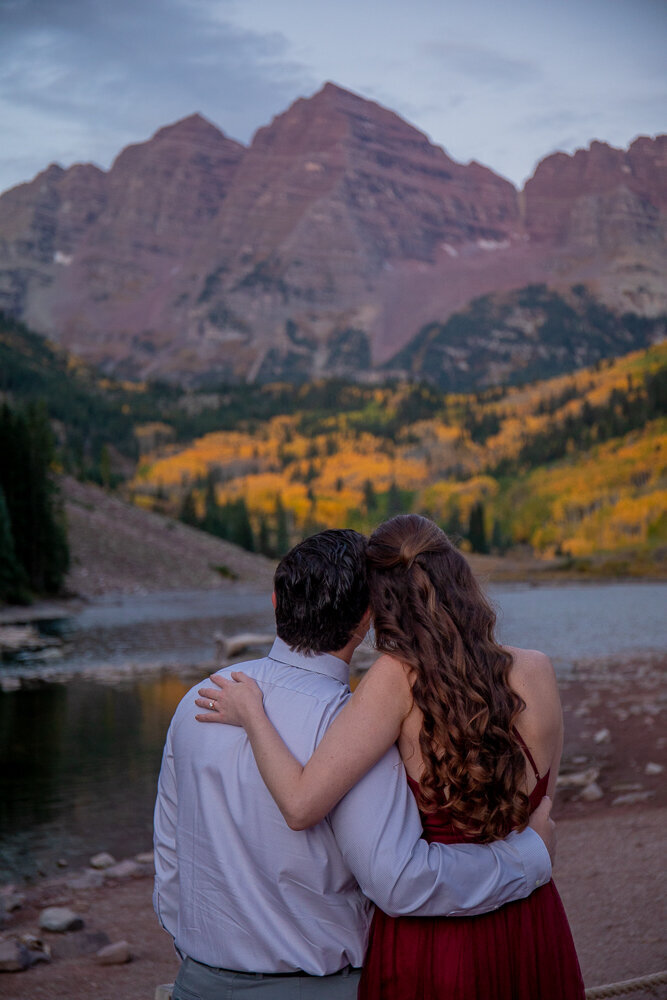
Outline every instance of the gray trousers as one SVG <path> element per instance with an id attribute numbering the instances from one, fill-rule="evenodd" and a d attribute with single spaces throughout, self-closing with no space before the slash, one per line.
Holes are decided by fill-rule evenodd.
<path id="1" fill-rule="evenodd" d="M 262 1000 L 339 1000 L 356 1000 L 361 970 L 348 967 L 340 972 L 329 976 L 285 975 L 276 976 L 258 973 L 244 973 L 212 968 L 185 957 L 173 987 L 172 1000 L 236 1000 L 240 998 L 258 997 Z"/>

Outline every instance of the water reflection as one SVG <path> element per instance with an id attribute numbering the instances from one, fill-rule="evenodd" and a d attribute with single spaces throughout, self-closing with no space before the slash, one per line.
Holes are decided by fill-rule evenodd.
<path id="1" fill-rule="evenodd" d="M 61 856 L 73 863 L 84 862 L 94 851 L 106 849 L 120 856 L 151 847 L 152 808 L 164 737 L 174 708 L 191 684 L 177 677 L 163 677 L 111 687 L 83 681 L 20 690 L 0 697 L 0 877 L 4 880 L 20 875 L 34 875 L 39 868 L 51 871 Z"/>

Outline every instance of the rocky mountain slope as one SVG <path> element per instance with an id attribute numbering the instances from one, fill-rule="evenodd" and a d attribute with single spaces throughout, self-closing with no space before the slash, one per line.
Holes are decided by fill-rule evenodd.
<path id="1" fill-rule="evenodd" d="M 160 130 L 148 141 L 123 150 L 107 173 L 91 165 L 55 166 L 0 196 L 0 307 L 104 369 L 128 377 L 162 377 L 180 381 L 300 379 L 326 374 L 366 377 L 381 366 L 410 372 L 410 344 L 427 323 L 443 323 L 478 296 L 543 283 L 562 294 L 578 283 L 615 313 L 654 317 L 667 311 L 666 246 L 667 136 L 637 139 L 626 152 L 598 142 L 572 156 L 558 153 L 544 159 L 522 191 L 478 163 L 459 164 L 393 112 L 329 83 L 310 99 L 301 99 L 257 133 L 247 149 L 197 115 Z"/>
<path id="2" fill-rule="evenodd" d="M 66 583 L 67 590 L 73 595 L 91 598 L 110 592 L 127 593 L 181 589 L 208 589 L 232 586 L 237 580 L 240 585 L 265 587 L 267 594 L 271 592 L 274 564 L 260 555 L 249 553 L 228 542 L 154 513 L 131 505 L 91 484 L 85 484 L 64 476 L 61 484 L 66 515 L 71 556 L 71 566 Z"/>

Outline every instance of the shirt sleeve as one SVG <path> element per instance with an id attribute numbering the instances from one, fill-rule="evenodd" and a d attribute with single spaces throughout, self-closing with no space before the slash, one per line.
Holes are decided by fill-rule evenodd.
<path id="1" fill-rule="evenodd" d="M 472 915 L 490 911 L 508 902 L 525 897 L 551 877 L 551 864 L 548 852 L 539 835 L 529 828 L 521 833 L 512 833 L 504 840 L 485 845 L 473 844 L 429 844 L 421 838 L 422 828 L 416 803 L 407 783 L 403 766 L 396 749 L 392 748 L 359 782 L 331 812 L 329 819 L 338 845 L 364 893 L 389 915 L 437 916 Z"/>
<path id="2" fill-rule="evenodd" d="M 179 899 L 179 879 L 176 846 L 177 812 L 177 791 L 172 744 L 172 730 L 170 727 L 164 748 L 154 815 L 154 844 L 155 876 L 153 898 L 153 906 L 161 924 L 175 939 L 178 923 Z"/>

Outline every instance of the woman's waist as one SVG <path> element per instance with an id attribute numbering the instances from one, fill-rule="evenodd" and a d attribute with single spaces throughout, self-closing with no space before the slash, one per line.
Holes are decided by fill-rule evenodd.
<path id="1" fill-rule="evenodd" d="M 481 838 L 473 834 L 464 832 L 455 828 L 450 824 L 443 824 L 442 827 L 428 825 L 428 816 L 421 814 L 423 829 L 422 838 L 429 843 L 457 844 L 458 843 L 477 843 L 481 842 Z"/>
<path id="2" fill-rule="evenodd" d="M 440 831 L 430 831 L 424 830 L 421 838 L 425 840 L 429 843 L 434 843 L 449 844 L 447 845 L 462 843 L 476 843 L 476 838 L 469 836 L 465 836 L 457 831 L 446 832 Z"/>
<path id="3" fill-rule="evenodd" d="M 453 821 L 451 812 L 446 804 L 442 804 L 433 812 L 424 813 L 420 808 L 420 816 L 423 828 L 423 838 L 429 842 L 436 842 L 449 844 L 456 843 L 469 843 L 480 842 L 480 835 L 460 829 Z M 547 789 L 548 774 L 541 777 L 529 795 L 529 814 L 536 809 Z M 408 783 L 418 802 L 419 783 L 408 774 Z M 510 832 L 511 827 L 506 830 L 505 836 Z"/>

